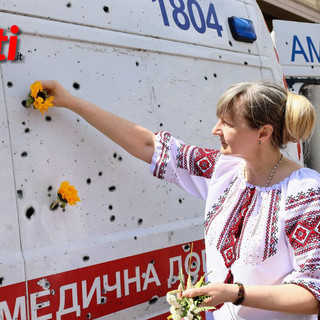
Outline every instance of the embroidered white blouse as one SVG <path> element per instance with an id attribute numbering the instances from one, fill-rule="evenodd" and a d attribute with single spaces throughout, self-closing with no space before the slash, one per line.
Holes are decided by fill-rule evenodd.
<path id="1" fill-rule="evenodd" d="M 312 292 L 319 301 L 320 299 L 320 175 L 315 171 L 305 168 L 296 171 L 280 183 L 265 188 L 251 185 L 245 181 L 242 174 L 243 159 L 223 155 L 218 151 L 190 146 L 176 139 L 166 132 L 159 132 L 157 136 L 156 149 L 152 159 L 151 170 L 154 176 L 176 184 L 191 194 L 206 201 L 204 225 L 207 263 L 207 270 L 212 271 L 209 276 L 210 282 L 224 282 L 231 270 L 234 282 L 238 281 L 246 285 L 273 285 L 291 283 L 303 286 Z M 245 307 L 226 303 L 218 310 L 214 311 L 214 319 L 219 320 L 239 319 L 266 320 L 317 320 L 317 315 L 297 315 Z"/>

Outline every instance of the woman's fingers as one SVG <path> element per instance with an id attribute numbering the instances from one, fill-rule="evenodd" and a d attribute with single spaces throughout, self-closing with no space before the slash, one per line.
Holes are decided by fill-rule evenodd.
<path id="1" fill-rule="evenodd" d="M 72 96 L 58 81 L 54 80 L 42 80 L 40 81 L 44 90 L 46 90 L 48 95 L 53 96 L 54 96 L 53 103 L 55 106 L 60 107 L 67 107 L 70 100 Z"/>

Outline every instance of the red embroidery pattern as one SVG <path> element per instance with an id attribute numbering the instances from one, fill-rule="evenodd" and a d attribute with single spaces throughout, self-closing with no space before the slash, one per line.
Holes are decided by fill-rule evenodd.
<path id="1" fill-rule="evenodd" d="M 223 229 L 218 241 L 217 245 L 217 249 L 220 251 L 225 262 L 226 267 L 229 268 L 233 263 L 239 256 L 240 249 L 243 236 L 243 232 L 242 231 L 245 227 L 248 220 L 255 206 L 256 198 L 256 189 L 247 187 L 240 196 L 236 206 L 232 211 L 228 220 Z"/>
<path id="2" fill-rule="evenodd" d="M 214 166 L 217 159 L 220 153 L 220 152 L 216 150 L 197 148 L 199 147 L 192 147 L 188 145 L 183 145 L 178 149 L 177 163 L 177 167 L 185 169 L 189 171 L 191 175 L 202 176 L 206 178 L 211 178 L 214 170 Z"/>
<path id="3" fill-rule="evenodd" d="M 163 147 L 162 148 L 161 154 L 158 161 L 157 160 L 156 166 L 154 170 L 153 175 L 159 178 L 160 179 L 164 179 L 165 174 L 168 161 L 169 161 L 170 144 L 171 134 L 167 132 L 163 132 L 158 133 L 160 134 L 160 143 L 161 143 Z"/>
<path id="4" fill-rule="evenodd" d="M 278 226 L 278 219 L 279 219 L 278 215 L 280 208 L 279 209 L 279 204 L 281 197 L 281 191 L 279 190 L 272 190 L 271 193 L 271 198 L 268 215 L 266 228 L 267 227 L 265 239 L 265 248 L 264 252 L 263 261 L 277 253 L 277 249 L 276 246 L 278 242 L 278 237 L 277 237 L 279 229 Z"/>
<path id="5" fill-rule="evenodd" d="M 287 211 L 299 209 L 303 213 L 285 221 L 285 231 L 288 238 L 293 249 L 295 256 L 299 257 L 298 261 L 300 267 L 304 270 L 311 270 L 320 269 L 320 258 L 316 254 L 320 249 L 320 214 L 319 205 L 320 195 L 319 197 L 320 188 L 316 190 L 310 189 L 306 193 L 300 192 L 296 197 L 290 197 L 287 201 L 286 207 Z M 301 210 L 301 206 L 306 208 Z"/>
<path id="6" fill-rule="evenodd" d="M 204 223 L 205 232 L 206 236 L 208 232 L 211 224 L 214 219 L 219 215 L 223 208 L 223 205 L 228 196 L 229 193 L 233 185 L 237 178 L 236 176 L 230 183 L 229 187 L 228 188 L 224 190 L 223 194 L 219 197 L 217 203 L 216 203 L 212 206 L 212 210 L 207 212 L 206 217 L 206 219 Z"/>
<path id="7" fill-rule="evenodd" d="M 299 192 L 296 196 L 292 196 L 288 197 L 286 204 L 286 210 L 291 210 L 301 206 L 309 204 L 315 202 L 320 201 L 320 188 L 315 189 L 311 188 L 313 189 L 308 189 L 308 191 L 306 192 Z"/>

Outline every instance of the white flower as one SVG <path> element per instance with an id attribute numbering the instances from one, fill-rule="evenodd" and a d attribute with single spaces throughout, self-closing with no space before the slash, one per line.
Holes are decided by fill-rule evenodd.
<path id="1" fill-rule="evenodd" d="M 189 309 L 191 313 L 193 311 L 194 311 L 195 308 L 196 310 L 196 306 L 193 302 L 192 300 L 192 304 L 191 304 Z"/>
<path id="2" fill-rule="evenodd" d="M 173 306 L 170 307 L 170 312 L 172 316 L 172 319 L 175 320 L 181 320 L 181 315 L 182 317 L 181 310 L 179 309 L 177 309 Z"/>
<path id="3" fill-rule="evenodd" d="M 187 313 L 187 319 L 189 320 L 193 320 L 193 315 L 189 310 Z"/>
<path id="4" fill-rule="evenodd" d="M 169 293 L 167 293 L 166 298 L 168 303 L 173 306 L 177 308 L 181 308 L 181 306 L 178 302 L 176 296 Z"/>

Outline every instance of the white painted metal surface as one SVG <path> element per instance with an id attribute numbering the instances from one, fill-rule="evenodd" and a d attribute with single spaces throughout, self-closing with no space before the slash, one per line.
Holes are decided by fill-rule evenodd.
<path id="1" fill-rule="evenodd" d="M 295 22 L 291 21 L 273 20 L 273 33 L 274 39 L 279 56 L 280 62 L 283 68 L 283 71 L 286 77 L 318 77 L 320 68 L 319 36 L 320 28 L 319 24 Z"/>
<path id="2" fill-rule="evenodd" d="M 4 224 L 0 226 L 0 278 L 5 279 L 0 285 L 0 319 L 7 319 L 20 310 L 19 319 L 132 319 L 159 319 L 168 309 L 163 297 L 171 286 L 170 277 L 178 274 L 169 267 L 180 256 L 184 265 L 191 248 L 186 243 L 196 242 L 199 259 L 194 269 L 195 276 L 203 273 L 202 239 L 203 203 L 187 195 L 176 187 L 156 180 L 150 175 L 148 166 L 131 157 L 77 116 L 64 109 L 52 108 L 44 116 L 37 110 L 23 108 L 22 102 L 27 96 L 30 84 L 37 80 L 52 78 L 57 79 L 71 92 L 115 113 L 156 131 L 167 130 L 188 143 L 208 147 L 219 148 L 219 141 L 211 136 L 211 129 L 215 122 L 215 105 L 218 98 L 227 87 L 236 82 L 264 77 L 282 81 L 281 72 L 263 19 L 253 1 L 193 1 L 193 10 L 201 10 L 206 18 L 213 5 L 218 19 L 223 29 L 220 37 L 215 29 L 206 27 L 203 33 L 197 32 L 191 20 L 189 29 L 183 30 L 176 25 L 177 19 L 183 19 L 180 12 L 174 21 L 174 1 L 122 1 L 96 2 L 34 1 L 21 1 L 1 1 L 0 12 L 1 27 L 6 30 L 14 24 L 20 27 L 18 52 L 22 53 L 22 60 L 0 62 L 2 79 L 1 128 L 1 192 Z M 250 44 L 233 40 L 226 19 L 233 15 L 253 19 L 259 42 Z M 49 211 L 60 183 L 67 179 L 77 188 L 82 201 L 74 207 Z M 169 26 L 161 13 L 161 3 L 166 6 Z M 19 296 L 9 295 L 9 289 L 20 287 Z M 193 19 L 197 27 L 201 26 L 200 14 Z M 105 281 L 112 287 L 107 293 Z"/>

